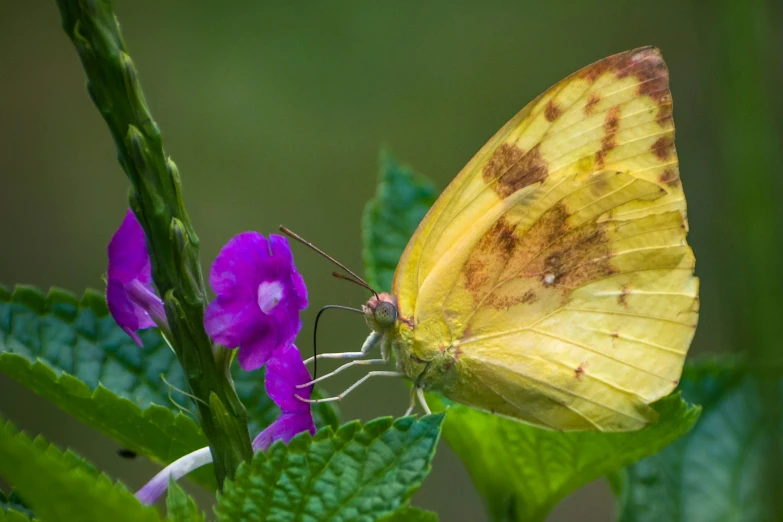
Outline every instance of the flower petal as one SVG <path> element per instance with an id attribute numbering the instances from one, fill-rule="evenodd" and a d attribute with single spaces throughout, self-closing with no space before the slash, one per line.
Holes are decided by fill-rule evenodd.
<path id="1" fill-rule="evenodd" d="M 114 320 L 139 346 L 142 346 L 142 342 L 136 331 L 142 329 L 155 326 L 154 322 L 147 313 L 130 299 L 123 284 L 117 280 L 109 280 L 107 286 L 106 295 L 108 308 Z"/>
<path id="2" fill-rule="evenodd" d="M 214 341 L 230 348 L 237 347 L 250 337 L 258 334 L 269 321 L 260 311 L 255 301 L 238 298 L 234 296 L 219 296 L 210 303 L 205 311 L 204 326 L 207 333 Z"/>
<path id="3" fill-rule="evenodd" d="M 252 446 L 254 451 L 266 451 L 272 443 L 277 440 L 281 440 L 286 443 L 290 441 L 296 434 L 306 431 L 315 434 L 315 427 L 309 410 L 307 413 L 283 413 L 268 427 L 259 434 L 253 441 Z"/>
<path id="4" fill-rule="evenodd" d="M 275 353 L 273 358 L 268 362 L 265 380 L 265 385 L 268 395 L 281 409 L 285 413 L 304 413 L 310 411 L 310 405 L 296 398 L 295 394 L 308 400 L 310 397 L 311 387 L 297 389 L 296 386 L 306 383 L 312 379 L 301 358 L 298 348 L 294 345 L 279 348 Z"/>
<path id="5" fill-rule="evenodd" d="M 240 346 L 239 361 L 244 370 L 251 370 L 261 367 L 276 349 L 292 344 L 301 327 L 299 311 L 307 306 L 307 291 L 303 280 L 293 264 L 293 257 L 286 238 L 272 234 L 268 240 L 260 234 L 253 232 L 246 232 L 237 235 L 224 246 L 211 268 L 209 281 L 218 297 L 207 308 L 204 323 L 207 333 L 217 342 L 231 348 Z"/>
<path id="6" fill-rule="evenodd" d="M 155 503 L 160 496 L 167 490 L 170 479 L 177 480 L 197 468 L 203 466 L 212 462 L 212 456 L 209 447 L 204 447 L 182 457 L 169 465 L 156 475 L 135 494 L 135 495 L 140 502 L 147 505 Z"/>
<path id="7" fill-rule="evenodd" d="M 239 346 L 239 352 L 237 358 L 242 369 L 246 371 L 251 371 L 261 368 L 273 355 L 278 346 L 277 339 L 275 333 L 266 328 L 257 332 L 254 337 L 243 340 Z"/>
<path id="8" fill-rule="evenodd" d="M 132 211 L 129 208 L 121 225 L 110 241 L 108 248 L 108 255 L 109 261 L 107 273 L 107 280 L 118 280 L 124 283 L 137 279 L 148 284 L 151 280 L 150 258 L 148 254 L 144 232 Z"/>
<path id="9" fill-rule="evenodd" d="M 222 248 L 210 270 L 210 284 L 217 295 L 229 294 L 240 295 L 250 298 L 255 294 L 257 285 L 261 282 L 258 277 L 258 267 L 270 256 L 268 243 L 264 236 L 255 232 L 244 232 L 235 236 Z"/>
<path id="10" fill-rule="evenodd" d="M 301 310 L 307 307 L 308 303 L 307 294 L 307 290 L 302 277 L 298 272 L 294 264 L 293 257 L 287 238 L 283 236 L 273 234 L 269 236 L 269 243 L 272 256 L 284 263 L 290 275 L 290 280 L 291 286 L 296 297 L 296 307 Z"/>

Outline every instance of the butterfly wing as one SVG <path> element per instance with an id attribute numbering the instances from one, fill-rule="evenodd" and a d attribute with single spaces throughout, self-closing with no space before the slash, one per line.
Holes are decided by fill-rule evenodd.
<path id="1" fill-rule="evenodd" d="M 656 418 L 650 403 L 671 392 L 677 384 L 698 317 L 698 280 L 693 275 L 694 257 L 686 242 L 687 223 L 685 201 L 679 178 L 667 69 L 657 49 L 643 48 L 608 57 L 566 78 L 528 105 L 489 141 L 446 189 L 417 229 L 398 265 L 393 286 L 402 318 L 397 337 L 416 360 L 442 362 L 424 378 L 455 400 L 552 429 L 598 429 L 608 431 L 638 429 Z"/>

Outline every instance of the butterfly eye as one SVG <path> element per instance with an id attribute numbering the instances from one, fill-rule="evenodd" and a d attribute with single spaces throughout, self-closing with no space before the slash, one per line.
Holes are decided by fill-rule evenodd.
<path id="1" fill-rule="evenodd" d="M 374 311 L 374 316 L 377 323 L 383 327 L 388 327 L 393 325 L 397 317 L 397 312 L 396 307 L 393 303 L 386 301 L 381 301 L 376 307 Z"/>

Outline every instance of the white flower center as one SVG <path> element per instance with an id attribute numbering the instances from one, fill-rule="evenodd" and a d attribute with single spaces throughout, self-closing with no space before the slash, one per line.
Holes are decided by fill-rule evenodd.
<path id="1" fill-rule="evenodd" d="M 283 297 L 284 289 L 282 284 L 278 281 L 262 282 L 258 288 L 258 305 L 262 312 L 266 314 L 273 310 Z"/>

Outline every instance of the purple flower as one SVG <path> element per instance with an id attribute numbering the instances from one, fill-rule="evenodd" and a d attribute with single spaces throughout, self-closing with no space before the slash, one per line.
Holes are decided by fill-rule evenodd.
<path id="1" fill-rule="evenodd" d="M 265 451 L 275 440 L 281 440 L 287 443 L 295 435 L 304 431 L 315 433 L 315 427 L 311 413 L 310 404 L 296 398 L 296 394 L 305 399 L 310 399 L 310 387 L 297 389 L 296 386 L 311 381 L 311 377 L 300 357 L 299 351 L 295 345 L 289 345 L 276 351 L 273 358 L 267 363 L 265 383 L 267 394 L 281 408 L 281 415 L 268 427 L 259 434 L 253 441 L 253 450 L 258 451 Z"/>
<path id="2" fill-rule="evenodd" d="M 254 451 L 265 451 L 274 441 L 281 440 L 287 443 L 295 435 L 304 431 L 314 433 L 315 429 L 309 404 L 294 398 L 295 393 L 308 400 L 310 396 L 309 388 L 297 389 L 296 385 L 308 383 L 311 378 L 302 361 L 297 346 L 287 345 L 277 350 L 267 364 L 265 382 L 268 395 L 281 408 L 281 415 L 255 438 L 252 444 Z M 136 493 L 136 497 L 144 504 L 152 504 L 166 491 L 170 480 L 177 480 L 197 468 L 212 462 L 212 456 L 209 448 L 205 447 L 184 456 L 165 468 Z"/>
<path id="3" fill-rule="evenodd" d="M 140 346 L 143 345 L 136 331 L 157 325 L 165 328 L 166 323 L 164 307 L 151 285 L 152 280 L 149 255 L 147 251 L 144 232 L 132 211 L 128 210 L 120 227 L 113 236 L 108 246 L 108 268 L 106 297 L 109 310 L 116 323 Z"/>
<path id="4" fill-rule="evenodd" d="M 237 235 L 224 246 L 212 266 L 210 273 L 210 283 L 217 296 L 205 312 L 204 325 L 207 332 L 215 341 L 229 348 L 239 347 L 238 361 L 244 370 L 249 371 L 262 367 L 277 349 L 291 346 L 301 326 L 298 312 L 307 306 L 307 293 L 304 281 L 294 266 L 292 254 L 286 238 L 276 235 L 270 235 L 268 241 L 263 235 L 253 232 L 246 232 Z"/>
<path id="5" fill-rule="evenodd" d="M 135 494 L 138 500 L 143 504 L 153 504 L 167 490 L 170 479 L 177 480 L 192 471 L 213 461 L 211 452 L 209 447 L 207 446 L 184 456 L 172 463 L 157 474 Z"/>

